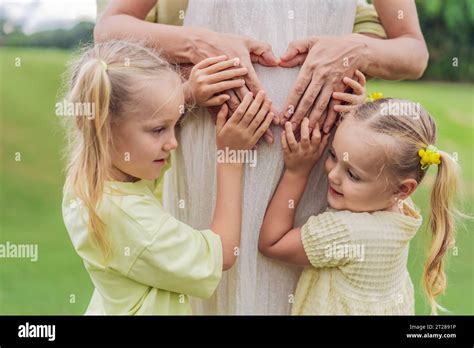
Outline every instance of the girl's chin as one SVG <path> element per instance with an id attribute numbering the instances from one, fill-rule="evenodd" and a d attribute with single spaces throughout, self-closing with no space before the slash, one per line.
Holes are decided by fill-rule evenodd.
<path id="1" fill-rule="evenodd" d="M 333 209 L 339 210 L 343 210 L 344 208 L 343 204 L 336 198 L 336 199 L 331 196 L 331 194 L 328 194 L 327 197 L 328 206 Z"/>

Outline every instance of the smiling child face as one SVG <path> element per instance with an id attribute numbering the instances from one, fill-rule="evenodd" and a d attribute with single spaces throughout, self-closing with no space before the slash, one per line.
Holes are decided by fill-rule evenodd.
<path id="1" fill-rule="evenodd" d="M 392 144 L 393 140 L 389 136 L 377 133 L 369 129 L 366 122 L 356 120 L 350 113 L 338 127 L 332 145 L 329 149 L 329 155 L 325 163 L 325 168 L 329 184 L 327 196 L 329 206 L 338 210 L 348 210 L 356 212 L 367 212 L 393 209 L 397 203 L 393 185 L 389 184 L 383 170 L 384 163 L 387 158 L 383 145 Z"/>
<path id="2" fill-rule="evenodd" d="M 112 123 L 112 128 L 114 147 L 112 154 L 112 163 L 114 167 L 114 176 L 117 180 L 126 181 L 141 179 L 152 180 L 156 179 L 170 154 L 171 150 L 175 149 L 178 145 L 175 136 L 175 127 L 181 115 L 180 110 L 184 102 L 184 96 L 182 86 L 177 76 L 169 74 L 169 76 L 137 82 L 135 94 L 139 95 L 139 104 L 133 107 L 133 112 L 126 112 L 119 117 L 117 122 Z"/>

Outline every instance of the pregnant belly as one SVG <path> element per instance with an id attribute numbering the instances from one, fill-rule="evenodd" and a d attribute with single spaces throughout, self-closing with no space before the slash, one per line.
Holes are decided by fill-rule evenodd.
<path id="1" fill-rule="evenodd" d="M 257 64 L 253 64 L 258 77 L 264 89 L 268 96 L 272 101 L 275 108 L 279 111 L 284 107 L 291 89 L 299 73 L 300 67 L 289 68 L 275 67 L 267 67 Z"/>

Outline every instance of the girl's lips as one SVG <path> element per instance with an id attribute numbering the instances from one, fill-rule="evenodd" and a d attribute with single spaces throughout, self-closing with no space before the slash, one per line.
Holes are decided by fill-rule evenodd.
<path id="1" fill-rule="evenodd" d="M 330 186 L 329 187 L 329 192 L 334 196 L 342 197 L 344 195 L 336 191 Z"/>

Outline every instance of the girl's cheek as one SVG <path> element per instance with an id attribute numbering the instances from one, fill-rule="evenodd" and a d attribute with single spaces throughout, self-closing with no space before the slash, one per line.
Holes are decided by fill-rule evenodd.
<path id="1" fill-rule="evenodd" d="M 328 156 L 325 162 L 325 165 L 324 166 L 326 175 L 328 175 L 331 170 L 334 166 L 332 163 L 330 156 L 329 158 Z"/>

